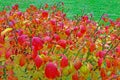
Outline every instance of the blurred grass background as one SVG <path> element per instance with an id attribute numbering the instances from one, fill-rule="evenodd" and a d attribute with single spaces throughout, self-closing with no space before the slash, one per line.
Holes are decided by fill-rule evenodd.
<path id="1" fill-rule="evenodd" d="M 92 13 L 95 19 L 98 20 L 103 13 L 104 13 L 108 14 L 110 18 L 115 19 L 119 17 L 120 17 L 120 0 L 0 0 L 0 11 L 6 6 L 11 6 L 17 3 L 18 5 L 19 3 L 20 10 L 25 11 L 27 7 L 29 7 L 30 4 L 33 4 L 37 6 L 38 7 L 39 7 L 41 3 L 42 5 L 46 3 L 50 4 L 48 5 L 53 5 L 53 4 L 61 1 L 64 2 L 65 6 L 65 11 L 67 15 L 67 17 L 72 19 L 74 15 L 79 14 L 81 14 L 81 10 L 84 9 L 84 13 L 87 14 L 88 14 Z M 67 11 L 68 10 L 70 11 Z"/>

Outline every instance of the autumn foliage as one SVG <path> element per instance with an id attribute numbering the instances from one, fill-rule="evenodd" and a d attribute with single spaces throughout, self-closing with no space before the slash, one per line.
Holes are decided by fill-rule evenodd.
<path id="1" fill-rule="evenodd" d="M 120 80 L 120 24 L 120 18 L 113 20 L 108 17 L 108 15 L 104 14 L 100 18 L 99 22 L 93 20 L 93 17 L 89 15 L 82 15 L 73 20 L 67 18 L 65 13 L 62 10 L 58 9 L 58 5 L 50 6 L 47 4 L 41 8 L 39 10 L 36 6 L 32 5 L 23 12 L 19 10 L 19 6 L 17 4 L 13 6 L 12 6 L 11 10 L 8 11 L 4 10 L 0 12 L 0 80 L 88 80 L 101 80 L 99 79 L 106 80 L 112 80 L 110 79 Z M 62 6 L 65 4 L 58 3 Z"/>

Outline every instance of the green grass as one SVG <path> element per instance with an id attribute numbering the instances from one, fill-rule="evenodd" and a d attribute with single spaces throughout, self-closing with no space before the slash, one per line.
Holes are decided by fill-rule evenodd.
<path id="1" fill-rule="evenodd" d="M 73 16 L 77 14 L 81 14 L 81 9 L 84 9 L 84 13 L 87 14 L 92 13 L 97 21 L 103 13 L 105 13 L 109 14 L 110 18 L 115 19 L 119 17 L 120 17 L 120 0 L 0 0 L 0 10 L 2 10 L 4 6 L 11 6 L 16 3 L 19 4 L 21 10 L 23 11 L 28 7 L 29 7 L 30 4 L 33 4 L 37 6 L 38 7 L 40 6 L 40 2 L 41 3 L 45 4 L 43 3 L 54 4 L 56 2 L 63 1 L 65 4 L 65 13 L 68 9 L 70 10 L 66 13 L 69 18 L 73 18 Z"/>

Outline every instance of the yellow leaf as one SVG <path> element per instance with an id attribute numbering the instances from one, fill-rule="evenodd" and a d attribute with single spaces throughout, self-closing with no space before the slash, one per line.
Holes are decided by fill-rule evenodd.
<path id="1" fill-rule="evenodd" d="M 69 73 L 73 73 L 75 70 L 73 63 L 71 61 L 69 68 Z"/>
<path id="2" fill-rule="evenodd" d="M 13 30 L 11 29 L 13 28 L 6 28 L 5 30 L 1 32 L 1 36 L 3 36 L 7 33 Z"/>
<path id="3" fill-rule="evenodd" d="M 0 62 L 1 62 L 5 61 L 5 57 L 3 56 L 1 57 L 0 58 Z"/>
<path id="4" fill-rule="evenodd" d="M 66 76 L 67 75 L 69 74 L 69 67 L 65 67 L 67 68 L 63 68 L 62 73 L 62 74 Z"/>
<path id="5" fill-rule="evenodd" d="M 89 70 L 87 65 L 83 65 L 80 69 L 80 72 L 84 74 L 90 73 L 89 72 Z"/>

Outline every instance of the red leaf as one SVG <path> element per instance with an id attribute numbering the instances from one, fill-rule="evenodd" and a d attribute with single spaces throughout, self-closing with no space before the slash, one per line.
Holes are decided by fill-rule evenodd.
<path id="1" fill-rule="evenodd" d="M 34 60 L 36 67 L 39 68 L 42 64 L 43 62 L 41 58 L 37 55 L 37 56 Z"/>
<path id="2" fill-rule="evenodd" d="M 98 66 L 101 67 L 103 60 L 103 58 L 100 58 L 98 61 Z"/>
<path id="3" fill-rule="evenodd" d="M 61 47 L 65 49 L 67 44 L 66 40 L 59 40 L 58 43 Z"/>
<path id="4" fill-rule="evenodd" d="M 67 29 L 65 32 L 66 35 L 69 36 L 71 31 L 69 30 L 71 29 Z"/>
<path id="5" fill-rule="evenodd" d="M 10 58 L 11 54 L 12 53 L 8 50 L 5 55 L 6 60 L 7 59 Z"/>
<path id="6" fill-rule="evenodd" d="M 45 76 L 50 79 L 54 79 L 59 76 L 59 72 L 56 65 L 54 63 L 50 62 L 45 66 Z"/>
<path id="7" fill-rule="evenodd" d="M 64 68 L 68 66 L 68 60 L 66 56 L 62 56 L 62 61 L 61 59 L 60 65 L 63 69 Z"/>
<path id="8" fill-rule="evenodd" d="M 33 49 L 32 58 L 35 59 L 38 54 L 38 50 Z"/>
<path id="9" fill-rule="evenodd" d="M 90 52 L 93 52 L 95 49 L 95 43 L 90 43 Z"/>
<path id="10" fill-rule="evenodd" d="M 42 13 L 42 17 L 45 18 L 49 17 L 48 16 L 48 11 L 43 11 Z"/>
<path id="11" fill-rule="evenodd" d="M 79 80 L 78 73 L 78 72 L 74 73 L 72 76 L 72 80 Z"/>
<path id="12" fill-rule="evenodd" d="M 26 35 L 22 35 L 18 37 L 18 43 L 22 46 L 27 42 L 28 38 L 28 36 Z"/>
<path id="13" fill-rule="evenodd" d="M 60 40 L 60 36 L 56 34 L 53 35 L 56 41 Z"/>
<path id="14" fill-rule="evenodd" d="M 111 67 L 111 61 L 108 59 L 106 59 L 106 63 L 108 69 L 109 68 Z"/>
<path id="15" fill-rule="evenodd" d="M 83 32 L 83 35 L 86 31 L 86 26 L 81 25 L 80 27 L 81 31 L 82 34 Z"/>
<path id="16" fill-rule="evenodd" d="M 80 69 L 80 68 L 82 65 L 81 61 L 79 60 L 77 60 L 74 64 L 74 66 L 76 70 Z"/>
<path id="17" fill-rule="evenodd" d="M 20 61 L 19 63 L 21 67 L 25 65 L 26 61 L 26 60 L 25 56 L 21 56 Z"/>
<path id="18" fill-rule="evenodd" d="M 76 35 L 77 35 L 77 37 L 81 38 L 83 35 L 84 34 L 79 31 Z"/>
<path id="19" fill-rule="evenodd" d="M 33 45 L 35 50 L 39 50 L 43 48 L 43 45 L 44 43 L 42 39 L 38 37 L 33 37 L 32 40 L 32 45 Z"/>

